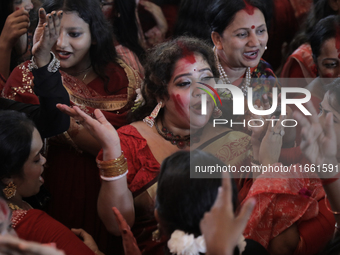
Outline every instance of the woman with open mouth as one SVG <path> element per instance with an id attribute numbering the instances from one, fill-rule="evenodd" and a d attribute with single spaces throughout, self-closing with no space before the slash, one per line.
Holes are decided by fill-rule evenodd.
<path id="1" fill-rule="evenodd" d="M 246 97 L 248 88 L 253 87 L 253 103 L 261 107 L 263 93 L 271 93 L 273 86 L 279 86 L 276 80 L 276 76 L 272 70 L 270 65 L 261 58 L 265 50 L 268 39 L 267 25 L 271 18 L 273 9 L 270 1 L 242 0 L 236 1 L 217 1 L 209 7 L 207 15 L 207 21 L 212 31 L 211 36 L 213 42 L 215 46 L 214 50 L 218 64 L 220 82 L 226 84 L 232 84 L 241 88 Z M 275 78 L 273 79 L 267 79 L 271 82 L 265 82 L 259 79 L 252 81 L 251 78 Z M 219 91 L 222 97 L 229 99 L 229 94 L 223 91 Z"/>

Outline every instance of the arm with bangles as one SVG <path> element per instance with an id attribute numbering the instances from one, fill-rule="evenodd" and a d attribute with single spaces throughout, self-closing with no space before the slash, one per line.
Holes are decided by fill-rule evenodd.
<path id="1" fill-rule="evenodd" d="M 101 219 L 109 232 L 115 235 L 120 235 L 120 231 L 114 215 L 112 213 L 112 207 L 116 207 L 124 217 L 130 226 L 134 225 L 135 215 L 133 197 L 131 192 L 128 188 L 127 179 L 127 169 L 120 165 L 116 165 L 119 160 L 125 164 L 126 162 L 122 153 L 120 143 L 120 139 L 116 130 L 106 119 L 101 111 L 97 109 L 94 112 L 96 120 L 92 118 L 82 111 L 77 107 L 71 108 L 65 105 L 56 105 L 59 109 L 81 123 L 84 127 L 99 143 L 103 151 L 98 156 L 97 161 L 101 174 L 102 182 L 98 200 L 98 212 Z"/>

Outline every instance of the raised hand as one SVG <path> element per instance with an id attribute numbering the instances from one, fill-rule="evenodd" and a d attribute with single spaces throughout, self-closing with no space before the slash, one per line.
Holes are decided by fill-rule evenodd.
<path id="1" fill-rule="evenodd" d="M 317 165 L 328 164 L 332 164 L 336 165 L 337 163 L 336 155 L 337 151 L 337 138 L 334 130 L 333 119 L 333 113 L 327 113 L 324 125 L 321 124 L 319 120 L 318 115 L 311 102 L 306 103 L 306 107 L 312 115 L 307 117 L 303 115 L 299 112 L 294 112 L 294 117 L 302 127 L 301 134 L 302 140 L 300 146 L 301 149 L 310 162 Z"/>
<path id="2" fill-rule="evenodd" d="M 145 10 L 146 10 L 151 13 L 155 20 L 157 24 L 157 25 L 145 33 L 145 35 L 150 46 L 154 46 L 158 43 L 163 42 L 165 38 L 165 35 L 168 29 L 168 25 L 164 15 L 161 8 L 157 5 L 149 1 L 142 0 L 138 3 L 143 6 L 144 6 Z"/>
<path id="3" fill-rule="evenodd" d="M 54 11 L 51 13 L 46 15 L 45 9 L 41 8 L 39 10 L 39 22 L 34 35 L 32 52 L 35 58 L 35 61 L 38 66 L 41 67 L 49 63 L 51 58 L 50 53 L 52 48 L 57 41 L 60 33 L 60 29 L 61 21 L 63 15 L 63 11 L 57 11 L 59 12 Z"/>
<path id="4" fill-rule="evenodd" d="M 9 49 L 11 49 L 16 43 L 21 36 L 27 32 L 29 25 L 30 20 L 29 19 L 29 13 L 24 8 L 20 8 L 22 9 L 17 10 L 8 16 L 5 23 L 1 33 L 0 40 L 0 44 L 5 46 Z"/>
<path id="5" fill-rule="evenodd" d="M 57 104 L 57 108 L 66 114 L 72 117 L 86 128 L 93 137 L 97 139 L 103 149 L 103 159 L 106 160 L 117 158 L 121 155 L 120 139 L 117 132 L 113 126 L 108 122 L 103 114 L 100 110 L 96 109 L 94 112 L 96 120 L 85 113 L 76 106 L 72 108 L 66 105 Z"/>
<path id="6" fill-rule="evenodd" d="M 252 198 L 246 201 L 237 217 L 235 217 L 233 210 L 231 180 L 227 173 L 223 173 L 224 177 L 222 183 L 222 187 L 219 188 L 218 195 L 214 204 L 210 211 L 206 213 L 200 223 L 200 228 L 205 240 L 207 250 L 206 255 L 229 255 L 233 254 L 234 249 L 239 243 L 248 220 L 255 205 L 255 200 Z"/>

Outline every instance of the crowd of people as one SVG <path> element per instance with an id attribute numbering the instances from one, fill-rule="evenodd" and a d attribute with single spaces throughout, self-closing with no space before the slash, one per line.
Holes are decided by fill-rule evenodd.
<path id="1" fill-rule="evenodd" d="M 340 171 L 340 29 L 339 4 L 337 0 L 215 0 L 209 1 L 167 0 L 7 0 L 0 3 L 0 180 L 1 254 L 124 254 L 129 255 L 148 254 L 206 255 L 254 254 L 291 255 L 340 254 L 339 226 L 340 222 Z"/>

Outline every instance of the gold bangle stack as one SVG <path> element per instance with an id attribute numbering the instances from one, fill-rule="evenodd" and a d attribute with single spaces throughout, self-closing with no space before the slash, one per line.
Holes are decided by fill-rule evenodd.
<path id="1" fill-rule="evenodd" d="M 127 172 L 128 169 L 127 162 L 126 158 L 124 158 L 124 153 L 122 152 L 121 156 L 115 159 L 106 161 L 103 161 L 96 159 L 97 165 L 99 169 L 100 175 L 104 177 L 116 177 L 121 175 Z"/>

